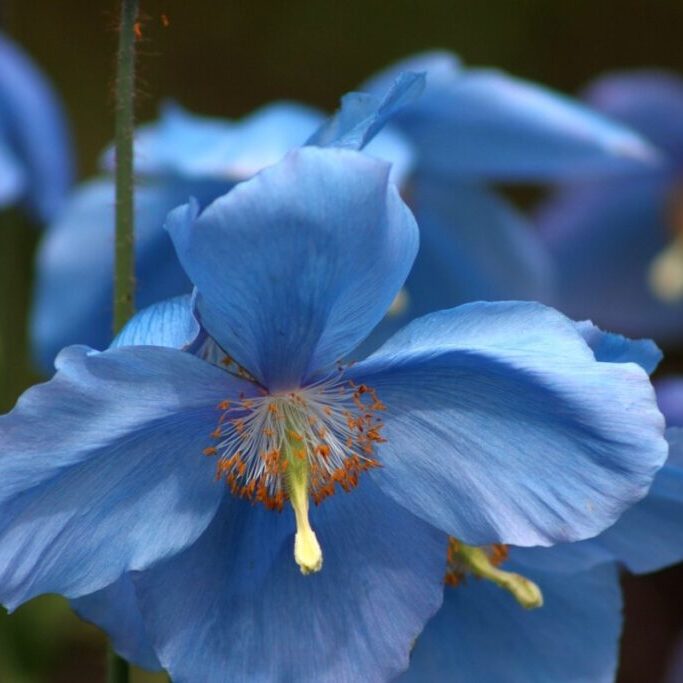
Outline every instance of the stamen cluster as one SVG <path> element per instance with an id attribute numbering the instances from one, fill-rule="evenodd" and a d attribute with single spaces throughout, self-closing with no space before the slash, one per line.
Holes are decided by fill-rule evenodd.
<path id="1" fill-rule="evenodd" d="M 357 485 L 360 473 L 379 466 L 374 456 L 375 446 L 385 440 L 380 434 L 383 424 L 377 413 L 386 409 L 372 388 L 343 378 L 340 374 L 294 391 L 251 397 L 241 397 L 236 401 L 223 400 L 217 407 L 220 412 L 217 426 L 211 435 L 216 444 L 204 449 L 204 455 L 217 457 L 216 478 L 225 480 L 233 494 L 265 505 L 270 509 L 281 510 L 288 496 L 287 474 L 305 467 L 308 475 L 308 492 L 316 505 L 334 493 L 337 485 L 347 492 Z"/>
<path id="2" fill-rule="evenodd" d="M 463 544 L 457 539 L 453 537 L 449 537 L 447 553 L 447 568 L 444 580 L 447 585 L 453 587 L 463 584 L 470 575 L 478 576 L 463 556 Z M 499 567 L 508 559 L 509 553 L 508 546 L 503 544 L 490 544 L 480 548 L 486 555 L 491 565 L 495 567 Z"/>

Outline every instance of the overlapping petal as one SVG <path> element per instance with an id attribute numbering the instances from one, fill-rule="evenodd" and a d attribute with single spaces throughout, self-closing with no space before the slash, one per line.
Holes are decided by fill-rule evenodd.
<path id="1" fill-rule="evenodd" d="M 338 493 L 312 512 L 312 522 L 324 551 L 324 568 L 317 575 L 303 576 L 291 559 L 293 521 L 289 511 L 281 515 L 228 498 L 211 527 L 193 547 L 174 558 L 134 577 L 145 624 L 161 661 L 176 683 L 239 681 L 295 681 L 317 683 L 361 680 L 371 682 L 387 680 L 407 666 L 409 649 L 425 623 L 441 604 L 446 537 L 389 500 L 368 479 L 350 494 Z"/>
<path id="2" fill-rule="evenodd" d="M 626 511 L 617 523 L 595 538 L 580 542 L 555 546 L 550 553 L 540 548 L 518 549 L 518 560 L 531 567 L 566 573 L 588 569 L 604 563 L 619 563 L 635 573 L 645 573 L 659 570 L 683 560 L 683 503 L 683 430 L 679 428 L 669 428 L 666 433 L 669 449 L 669 456 L 666 463 L 657 474 L 646 498 Z"/>
<path id="3" fill-rule="evenodd" d="M 71 606 L 80 617 L 95 624 L 106 632 L 116 653 L 137 666 L 149 670 L 160 670 L 161 666 L 150 644 L 138 606 L 131 575 L 127 573 L 114 583 L 99 591 L 71 601 Z"/>
<path id="4" fill-rule="evenodd" d="M 586 572 L 562 575 L 523 568 L 524 574 L 539 584 L 544 596 L 544 607 L 528 612 L 523 610 L 510 595 L 488 581 L 469 580 L 455 588 L 446 590 L 443 607 L 421 635 L 411 656 L 410 669 L 397 680 L 401 683 L 501 683 L 611 683 L 614 679 L 618 658 L 618 644 L 621 627 L 621 597 L 617 569 L 608 565 Z M 505 568 L 514 571 L 516 565 L 511 561 Z M 553 553 L 555 547 L 542 552 Z"/>
<path id="5" fill-rule="evenodd" d="M 20 48 L 5 36 L 0 35 L 0 126 L 12 141 L 17 155 L 24 166 L 28 181 L 26 187 L 29 206 L 41 221 L 52 219 L 62 204 L 73 179 L 74 172 L 70 138 L 61 105 L 46 79 Z"/>
<path id="6" fill-rule="evenodd" d="M 73 195 L 58 221 L 50 226 L 39 249 L 37 260 L 37 276 L 31 322 L 34 353 L 41 367 L 47 370 L 61 348 L 74 343 L 83 343 L 98 349 L 106 348 L 112 337 L 114 206 L 114 184 L 108 178 L 85 183 Z M 189 292 L 192 286 L 176 258 L 172 244 L 163 226 L 166 215 L 173 208 L 194 196 L 204 204 L 227 189 L 224 183 L 177 183 L 141 185 L 136 189 L 135 215 L 136 221 L 136 303 L 139 308 L 160 300 Z"/>
<path id="7" fill-rule="evenodd" d="M 380 457 L 386 466 L 371 473 L 386 493 L 437 527 L 473 545 L 502 542 L 518 545 L 542 545 L 591 537 L 613 523 L 626 508 L 644 496 L 667 453 L 663 422 L 646 372 L 635 364 L 599 363 L 571 322 L 553 310 L 534 303 L 476 303 L 417 319 L 369 358 L 348 370 L 353 378 L 374 388 L 387 408 Z"/>
<path id="8" fill-rule="evenodd" d="M 141 569 L 184 548 L 200 535 L 212 519 L 225 489 L 214 482 L 213 463 L 202 455 L 202 445 L 208 443 L 217 418 L 216 403 L 244 392 L 248 396 L 252 386 L 198 359 L 176 350 L 151 347 L 127 347 L 99 353 L 73 346 L 59 355 L 55 378 L 26 392 L 12 412 L 0 419 L 0 436 L 3 446 L 3 485 L 0 494 L 0 599 L 9 609 L 36 595 L 53 591 L 73 598 L 99 590 L 117 580 L 124 571 Z"/>
<path id="9" fill-rule="evenodd" d="M 669 186 L 664 177 L 654 176 L 563 190 L 542 207 L 537 219 L 542 235 L 557 262 L 560 308 L 572 318 L 589 318 L 602 327 L 633 336 L 652 336 L 663 343 L 674 342 L 680 335 L 683 328 L 683 302 L 668 302 L 655 294 L 650 283 L 650 270 L 655 257 L 668 245 L 671 235 L 667 211 Z"/>
<path id="10" fill-rule="evenodd" d="M 677 375 L 664 378 L 655 382 L 656 393 L 659 406 L 661 411 L 665 417 L 667 425 L 673 427 L 683 427 L 683 377 Z"/>
<path id="11" fill-rule="evenodd" d="M 412 106 L 406 108 L 396 116 L 397 125 L 417 146 L 421 168 L 451 175 L 501 179 L 548 180 L 593 173 L 630 170 L 656 163 L 657 154 L 647 142 L 628 129 L 555 92 L 495 70 L 483 69 L 465 69 L 447 53 L 438 52 L 419 55 L 396 64 L 366 83 L 361 89 L 371 92 L 383 91 L 400 71 L 427 71 L 427 85 L 424 95 Z"/>
<path id="12" fill-rule="evenodd" d="M 384 314 L 407 275 L 416 252 L 418 237 L 414 218 L 388 180 L 389 166 L 354 151 L 306 148 L 290 153 L 283 161 L 233 189 L 199 215 L 196 205 L 180 207 L 170 214 L 167 224 L 182 264 L 199 292 L 197 307 L 205 328 L 236 360 L 272 390 L 298 385 L 315 371 L 340 359 L 367 335 Z"/>

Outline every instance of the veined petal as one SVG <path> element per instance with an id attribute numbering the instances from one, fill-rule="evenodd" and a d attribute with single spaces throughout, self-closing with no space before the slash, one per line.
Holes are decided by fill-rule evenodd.
<path id="1" fill-rule="evenodd" d="M 603 331 L 591 322 L 586 320 L 575 323 L 576 328 L 594 353 L 596 360 L 603 362 L 622 363 L 632 362 L 636 363 L 651 375 L 656 369 L 663 358 L 663 354 L 655 342 L 649 339 L 630 339 L 621 335 Z M 662 409 L 662 413 L 666 416 Z"/>
<path id="2" fill-rule="evenodd" d="M 84 343 L 98 349 L 106 348 L 112 337 L 112 301 L 114 218 L 114 184 L 109 178 L 87 182 L 76 190 L 58 220 L 50 226 L 40 246 L 37 258 L 37 276 L 31 321 L 34 352 L 41 367 L 47 371 L 61 348 L 74 343 Z M 212 200 L 228 187 L 223 183 L 160 183 L 137 186 L 135 196 L 136 242 L 136 305 L 142 308 L 160 300 L 189 292 L 191 285 L 175 256 L 173 247 L 163 226 L 164 219 L 171 209 L 195 195 L 202 204 Z"/>
<path id="3" fill-rule="evenodd" d="M 312 108 L 290 102 L 278 102 L 265 106 L 239 121 L 233 121 L 190 114 L 175 103 L 169 102 L 162 109 L 159 121 L 142 126 L 135 133 L 135 164 L 137 172 L 146 175 L 171 175 L 204 180 L 211 178 L 235 182 L 249 178 L 260 170 L 277 162 L 290 150 L 303 144 L 324 119 L 323 114 Z M 103 166 L 113 169 L 114 161 L 113 149 L 104 153 Z"/>
<path id="4" fill-rule="evenodd" d="M 670 301 L 657 296 L 651 285 L 650 272 L 654 260 L 669 243 L 671 237 L 670 218 L 667 213 L 670 178 L 660 174 L 653 174 L 649 177 L 601 183 L 562 190 L 541 207 L 537 220 L 543 238 L 556 261 L 560 308 L 571 317 L 578 319 L 589 318 L 602 327 L 632 336 L 651 336 L 663 343 L 676 342 L 683 329 L 683 301 Z"/>
<path id="5" fill-rule="evenodd" d="M 168 347 L 183 350 L 192 345 L 201 333 L 200 326 L 193 313 L 194 299 L 193 295 L 187 294 L 154 304 L 137 313 L 125 326 L 112 342 L 110 348 L 145 345 Z"/>
<path id="6" fill-rule="evenodd" d="M 457 176 L 472 176 L 482 178 L 540 180 L 614 171 L 632 170 L 657 163 L 657 152 L 640 136 L 626 128 L 553 91 L 494 70 L 484 69 L 465 69 L 447 54 L 438 52 L 419 55 L 399 63 L 367 82 L 362 88 L 371 92 L 381 91 L 396 73 L 408 70 L 426 70 L 427 84 L 424 94 L 411 106 L 398 113 L 396 123 L 417 146 L 421 168 Z"/>
<path id="7" fill-rule="evenodd" d="M 194 206 L 180 207 L 169 215 L 167 225 L 183 266 L 199 291 L 198 306 L 202 324 L 229 354 L 271 390 L 296 386 L 311 373 L 336 361 L 357 345 L 383 316 L 406 277 L 417 250 L 418 233 L 414 218 L 388 180 L 388 166 L 355 151 L 309 148 L 293 151 L 281 162 L 240 185 L 208 207 L 199 217 Z"/>
<path id="8" fill-rule="evenodd" d="M 70 138 L 61 104 L 45 78 L 22 50 L 5 36 L 0 34 L 0 127 L 6 130 L 14 145 L 16 153 L 24 164 L 28 179 L 26 187 L 30 207 L 40 220 L 46 221 L 52 218 L 61 207 L 73 179 L 74 172 Z"/>
<path id="9" fill-rule="evenodd" d="M 683 428 L 669 428 L 666 433 L 669 449 L 669 457 L 665 465 L 660 469 L 646 498 L 626 511 L 614 525 L 595 538 L 577 543 L 558 545 L 549 550 L 538 548 L 518 549 L 517 559 L 529 566 L 565 573 L 586 569 L 608 562 L 617 562 L 635 573 L 649 573 L 677 563 L 683 560 L 683 459 Z"/>
<path id="10" fill-rule="evenodd" d="M 618 573 L 615 566 L 607 565 L 588 572 L 560 575 L 523 568 L 524 574 L 537 583 L 543 592 L 544 606 L 527 612 L 507 593 L 488 581 L 469 580 L 454 588 L 446 589 L 443 607 L 421 635 L 411 656 L 410 668 L 397 683 L 527 683 L 613 683 L 618 661 L 618 646 L 621 628 L 621 598 Z M 515 572 L 514 561 L 505 566 Z M 554 548 L 541 551 L 552 552 Z"/>
<path id="11" fill-rule="evenodd" d="M 140 614 L 131 576 L 127 572 L 116 582 L 99 591 L 71 601 L 71 606 L 80 617 L 96 625 L 108 634 L 114 651 L 123 658 L 141 668 L 154 671 L 160 670 L 161 666 L 151 646 Z"/>
<path id="12" fill-rule="evenodd" d="M 366 146 L 396 113 L 419 98 L 425 87 L 425 73 L 404 72 L 399 74 L 393 84 L 380 96 L 359 92 L 349 93 L 343 96 L 339 110 L 322 125 L 309 139 L 306 144 L 315 146 L 344 148 L 358 151 Z"/>
<path id="13" fill-rule="evenodd" d="M 99 590 L 117 580 L 125 571 L 142 569 L 183 549 L 200 535 L 212 519 L 225 489 L 214 481 L 214 463 L 202 453 L 217 422 L 216 403 L 244 392 L 249 395 L 252 386 L 184 352 L 156 347 L 128 347 L 97 353 L 83 347 L 72 347 L 59 354 L 55 378 L 24 393 L 13 411 L 0 419 L 0 436 L 3 486 L 0 495 L 0 599 L 10 610 L 35 595 L 53 591 L 73 598 Z"/>
<path id="14" fill-rule="evenodd" d="M 572 323 L 554 310 L 532 303 L 506 302 L 472 304 L 426 316 L 410 324 L 368 359 L 347 371 L 358 382 L 373 387 L 385 406 L 383 436 L 388 440 L 378 448 L 383 467 L 370 473 L 386 493 L 434 525 L 472 545 L 500 542 L 521 545 L 542 545 L 591 537 L 613 523 L 627 507 L 643 497 L 666 457 L 664 427 L 647 374 L 637 364 L 599 363 Z"/>
<path id="15" fill-rule="evenodd" d="M 629 72 L 614 73 L 595 80 L 583 94 L 586 101 L 593 107 L 607 115 L 626 124 L 642 134 L 664 152 L 673 163 L 683 156 L 683 79 L 671 72 L 652 70 L 638 70 Z"/>
<path id="16" fill-rule="evenodd" d="M 350 494 L 337 494 L 312 511 L 312 522 L 325 553 L 322 571 L 304 577 L 291 559 L 293 522 L 290 513 L 278 514 L 229 498 L 206 533 L 189 550 L 134 577 L 142 614 L 159 658 L 176 683 L 222 683 L 226 681 L 290 681 L 320 683 L 343 681 L 386 681 L 407 666 L 410 647 L 425 623 L 442 602 L 446 537 L 392 502 L 368 479 Z M 263 643 L 268 643 L 268 655 L 263 657 Z"/>

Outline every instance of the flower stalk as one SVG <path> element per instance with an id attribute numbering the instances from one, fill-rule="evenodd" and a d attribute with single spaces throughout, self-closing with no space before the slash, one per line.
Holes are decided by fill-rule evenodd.
<path id="1" fill-rule="evenodd" d="M 134 306 L 135 272 L 134 267 L 134 201 L 133 142 L 134 120 L 135 54 L 136 24 L 138 13 L 138 0 L 122 0 L 117 61 L 115 135 L 116 167 L 115 171 L 116 197 L 115 271 L 114 278 L 114 331 L 118 332 L 133 314 Z"/>
<path id="2" fill-rule="evenodd" d="M 134 313 L 135 272 L 134 253 L 134 181 L 133 158 L 134 107 L 136 26 L 139 0 L 121 0 L 121 7 L 115 93 L 115 148 L 116 158 L 115 179 L 116 197 L 114 290 L 113 313 L 114 333 L 119 332 Z M 108 647 L 107 676 L 108 683 L 128 683 L 130 676 L 129 664 Z"/>

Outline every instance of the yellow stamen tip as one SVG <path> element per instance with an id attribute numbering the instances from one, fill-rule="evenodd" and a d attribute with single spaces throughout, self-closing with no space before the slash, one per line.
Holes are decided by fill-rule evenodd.
<path id="1" fill-rule="evenodd" d="M 673 244 L 657 255 L 651 264 L 649 272 L 649 284 L 652 291 L 660 300 L 669 303 L 675 303 L 683 299 L 683 245 L 677 240 Z"/>

